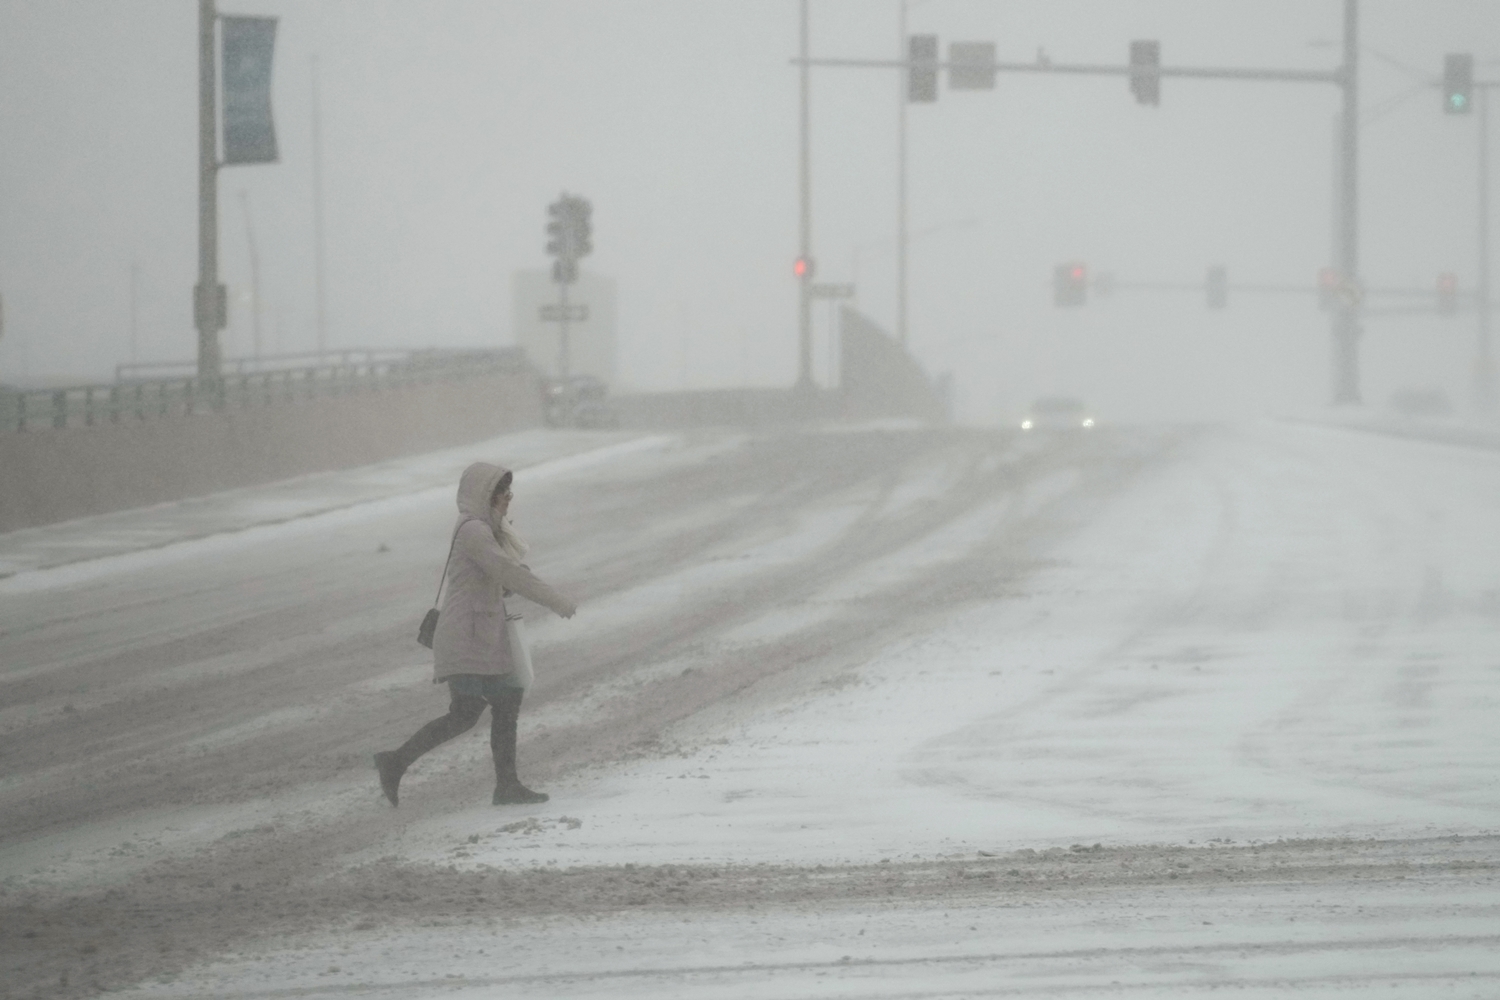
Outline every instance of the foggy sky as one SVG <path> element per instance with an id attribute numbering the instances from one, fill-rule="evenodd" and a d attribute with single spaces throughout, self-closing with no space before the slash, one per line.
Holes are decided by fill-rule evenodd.
<path id="1" fill-rule="evenodd" d="M 797 206 L 797 4 L 623 0 L 318 2 L 223 0 L 221 12 L 279 16 L 274 101 L 282 163 L 220 171 L 221 273 L 233 301 L 225 354 L 249 353 L 248 257 L 239 191 L 248 192 L 262 259 L 266 350 L 314 347 L 309 57 L 319 55 L 323 111 L 330 345 L 409 346 L 510 343 L 510 273 L 544 265 L 544 207 L 564 189 L 593 199 L 596 253 L 583 264 L 619 281 L 621 382 L 643 389 L 789 383 L 795 375 Z M 1241 415 L 1323 404 L 1329 392 L 1327 321 L 1309 299 L 1232 297 L 1229 311 L 1208 312 L 1199 294 L 1124 293 L 1075 311 L 1054 309 L 1048 284 L 1053 264 L 1076 258 L 1124 279 L 1200 281 L 1209 264 L 1227 264 L 1232 281 L 1309 282 L 1330 256 L 1333 86 L 1164 80 L 1160 108 L 1136 106 L 1123 79 L 1006 74 L 993 92 L 950 92 L 910 110 L 911 227 L 911 281 L 911 347 L 930 372 L 955 371 L 964 419 L 993 422 L 1045 391 L 1079 392 L 1110 418 Z M 189 295 L 196 273 L 196 5 L 189 0 L 0 0 L 0 292 L 6 304 L 0 382 L 51 376 L 106 380 L 129 354 L 129 267 L 140 267 L 139 358 L 185 361 L 195 350 Z M 1122 63 L 1131 38 L 1160 39 L 1164 64 L 1330 68 L 1339 61 L 1340 0 L 929 0 L 912 4 L 909 28 L 951 40 L 995 40 L 1001 59 Z M 1368 284 L 1431 287 L 1441 270 L 1475 286 L 1476 119 L 1441 114 L 1438 90 L 1425 88 L 1366 126 L 1361 147 L 1362 269 Z M 813 75 L 814 246 L 822 281 L 859 279 L 859 305 L 888 326 L 894 317 L 896 75 L 892 71 L 817 69 Z M 1480 78 L 1500 79 L 1500 5 L 1476 0 L 1362 3 L 1362 103 L 1367 112 L 1439 75 L 1445 51 L 1474 51 Z M 1363 346 L 1365 399 L 1377 405 L 1400 385 L 1438 385 L 1463 402 L 1474 342 L 1473 317 L 1369 320 Z M 813 54 L 891 57 L 898 47 L 895 0 L 813 0 Z"/>

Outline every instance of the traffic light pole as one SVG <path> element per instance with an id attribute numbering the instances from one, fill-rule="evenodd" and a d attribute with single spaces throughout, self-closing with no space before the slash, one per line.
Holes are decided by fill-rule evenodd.
<path id="1" fill-rule="evenodd" d="M 1358 343 L 1360 334 L 1360 299 L 1357 266 L 1358 213 L 1357 184 L 1358 137 L 1357 0 L 1343 0 L 1343 65 L 1327 71 L 1279 69 L 1156 66 L 1152 70 L 1159 77 L 1277 82 L 1334 84 L 1342 89 L 1343 120 L 1338 144 L 1340 171 L 1335 254 L 1345 291 L 1333 320 L 1333 401 L 1337 404 L 1359 403 Z M 801 69 L 803 104 L 803 253 L 806 258 L 807 207 L 806 176 L 808 70 L 812 67 L 953 71 L 973 71 L 973 64 L 937 61 L 915 64 L 909 59 L 810 58 L 808 54 L 806 0 L 802 0 L 803 29 L 800 56 L 790 61 Z M 998 62 L 984 64 L 984 69 L 1001 72 L 1132 77 L 1137 71 L 1129 65 L 1071 64 L 1039 60 L 1031 63 Z M 905 330 L 905 232 L 898 248 L 898 325 Z M 905 99 L 903 95 L 900 140 L 901 159 L 898 165 L 902 220 L 905 214 Z M 811 275 L 803 277 L 804 372 L 809 362 L 808 312 L 805 286 Z M 905 27 L 905 3 L 901 3 L 903 32 Z"/>
<path id="2" fill-rule="evenodd" d="M 559 284 L 560 324 L 558 369 L 560 378 L 567 379 L 570 375 L 570 336 L 568 283 L 563 282 Z"/>

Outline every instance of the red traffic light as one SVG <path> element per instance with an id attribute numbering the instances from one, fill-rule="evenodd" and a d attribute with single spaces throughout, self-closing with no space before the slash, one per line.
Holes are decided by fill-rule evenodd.
<path id="1" fill-rule="evenodd" d="M 813 272 L 814 266 L 810 258 L 800 257 L 795 260 L 793 268 L 794 275 L 799 278 L 810 278 Z"/>
<path id="2" fill-rule="evenodd" d="M 1324 267 L 1319 270 L 1317 280 L 1318 303 L 1321 309 L 1330 310 L 1336 305 L 1336 294 L 1340 281 L 1339 271 L 1330 267 Z"/>
<path id="3" fill-rule="evenodd" d="M 1457 275 L 1448 271 L 1439 275 L 1437 282 L 1437 307 L 1439 312 L 1445 315 L 1451 315 L 1457 312 Z"/>
<path id="4" fill-rule="evenodd" d="M 1080 306 L 1086 303 L 1088 286 L 1086 265 L 1081 262 L 1071 262 L 1056 265 L 1054 272 L 1054 304 L 1058 306 Z"/>

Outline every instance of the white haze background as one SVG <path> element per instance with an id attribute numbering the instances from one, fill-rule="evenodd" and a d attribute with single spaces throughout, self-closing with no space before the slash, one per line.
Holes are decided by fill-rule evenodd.
<path id="1" fill-rule="evenodd" d="M 622 383 L 644 389 L 787 384 L 795 374 L 797 78 L 797 3 L 581 0 L 398 2 L 224 2 L 222 12 L 280 17 L 274 97 L 282 163 L 221 172 L 221 272 L 234 297 L 226 353 L 249 353 L 249 263 L 239 191 L 248 192 L 260 246 L 267 350 L 294 351 L 314 346 L 310 65 L 319 56 L 323 110 L 329 331 L 331 346 L 495 345 L 510 342 L 510 272 L 543 264 L 543 209 L 563 188 L 594 200 L 597 250 L 585 265 L 619 279 Z M 1232 281 L 1308 282 L 1329 257 L 1331 129 L 1339 94 L 1330 86 L 1163 80 L 1161 108 L 1137 107 L 1123 79 L 1003 75 L 995 92 L 943 92 L 937 104 L 910 108 L 911 227 L 922 235 L 911 247 L 911 345 L 928 370 L 955 372 L 962 419 L 987 423 L 1019 409 L 1035 393 L 1060 390 L 1084 394 L 1109 418 L 1222 417 L 1322 404 L 1328 383 L 1327 319 L 1307 300 L 1232 295 L 1229 311 L 1208 312 L 1199 294 L 1123 294 L 1076 311 L 1052 308 L 1048 280 L 1055 262 L 1076 258 L 1126 279 L 1200 281 L 1208 264 L 1227 264 Z M 188 0 L 0 0 L 0 290 L 5 306 L 0 382 L 107 379 L 129 353 L 129 267 L 140 267 L 139 358 L 191 358 L 190 290 L 196 274 L 196 5 Z M 1001 59 L 1123 63 L 1131 38 L 1159 38 L 1165 64 L 1329 68 L 1339 60 L 1338 0 L 932 1 L 912 4 L 909 28 L 952 40 L 996 40 Z M 1363 269 L 1369 283 L 1430 288 L 1441 270 L 1475 285 L 1476 121 L 1440 114 L 1438 90 L 1428 87 L 1367 126 L 1362 143 Z M 896 75 L 888 70 L 813 71 L 814 242 L 821 280 L 853 280 L 857 261 L 861 306 L 887 326 L 893 322 Z M 1482 78 L 1500 76 L 1500 5 L 1479 0 L 1362 3 L 1364 105 L 1368 110 L 1438 76 L 1445 51 L 1475 51 Z M 1378 404 L 1401 385 L 1436 385 L 1463 400 L 1474 341 L 1472 317 L 1371 320 L 1363 346 L 1365 399 Z M 813 54 L 888 57 L 897 51 L 897 5 L 889 0 L 814 0 Z"/>

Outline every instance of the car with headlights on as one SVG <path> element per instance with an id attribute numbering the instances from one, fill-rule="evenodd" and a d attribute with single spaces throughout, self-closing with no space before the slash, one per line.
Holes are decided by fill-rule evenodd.
<path id="1" fill-rule="evenodd" d="M 1035 399 L 1020 424 L 1022 431 L 1069 431 L 1086 430 L 1094 427 L 1095 421 L 1090 410 L 1082 400 L 1065 396 L 1049 396 Z"/>

